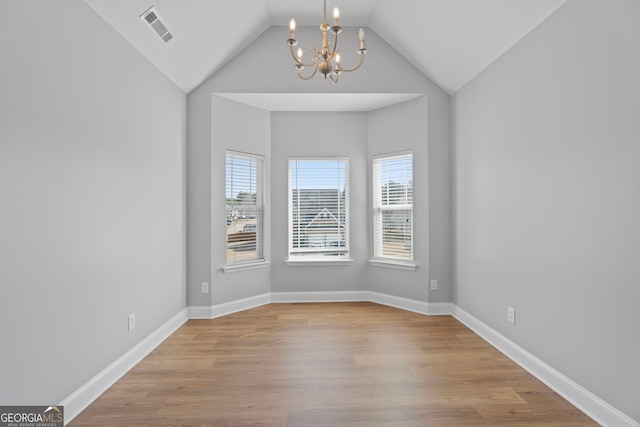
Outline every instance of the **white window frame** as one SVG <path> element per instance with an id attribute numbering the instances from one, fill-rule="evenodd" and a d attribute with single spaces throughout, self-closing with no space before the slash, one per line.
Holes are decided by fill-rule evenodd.
<path id="1" fill-rule="evenodd" d="M 412 150 L 393 153 L 383 154 L 374 156 L 372 161 L 373 203 L 373 258 L 370 263 L 377 266 L 415 270 L 414 255 L 415 236 L 414 231 L 414 206 L 413 201 L 414 167 Z M 394 255 L 390 253 L 384 253 L 383 248 L 384 233 L 383 228 L 383 218 L 385 212 L 389 213 L 396 211 L 409 211 L 410 224 L 409 231 L 410 240 L 408 256 Z M 411 184 L 411 196 L 408 195 L 408 187 L 405 185 L 405 203 L 392 204 L 383 202 L 382 195 L 384 185 L 395 173 L 382 169 L 389 166 L 396 161 L 396 166 L 402 166 L 402 161 L 408 166 L 405 170 L 400 169 L 398 173 L 410 176 Z"/>
<path id="2" fill-rule="evenodd" d="M 225 273 L 249 269 L 258 268 L 267 264 L 265 259 L 264 236 L 265 225 L 264 221 L 265 211 L 265 157 L 261 155 L 231 150 L 226 150 L 225 161 L 225 216 L 227 229 L 224 234 L 225 244 L 225 264 L 222 269 Z M 256 221 L 255 225 L 256 241 L 256 256 L 249 259 L 229 260 L 229 225 L 228 220 L 240 215 L 251 217 L 255 215 Z M 255 203 L 251 201 L 245 204 L 228 204 L 229 197 L 236 193 L 236 188 L 248 186 L 249 193 L 255 190 Z M 241 171 L 245 174 L 242 178 L 244 182 L 235 182 L 232 169 L 232 177 L 229 176 L 229 161 L 234 158 L 241 159 L 249 163 L 248 169 Z M 244 224 L 252 228 L 250 224 Z"/>
<path id="3" fill-rule="evenodd" d="M 350 187 L 349 157 L 290 157 L 288 163 L 288 257 L 286 261 L 287 265 L 348 265 L 352 263 L 350 256 Z M 327 213 L 338 220 L 337 232 L 339 237 L 337 247 L 301 247 L 299 239 L 297 244 L 294 243 L 295 226 L 294 221 L 294 190 L 300 191 L 305 188 L 294 188 L 295 182 L 299 182 L 301 170 L 298 162 L 343 162 L 343 168 L 336 170 L 337 184 L 340 179 L 340 169 L 344 173 L 344 198 L 343 203 L 338 202 L 340 212 L 337 219 L 332 213 Z M 298 237 L 301 233 L 301 225 L 298 221 Z M 334 190 L 340 192 L 339 184 Z M 298 201 L 301 195 L 298 191 Z M 317 214 L 321 215 L 323 210 Z M 296 216 L 299 218 L 300 213 Z"/>

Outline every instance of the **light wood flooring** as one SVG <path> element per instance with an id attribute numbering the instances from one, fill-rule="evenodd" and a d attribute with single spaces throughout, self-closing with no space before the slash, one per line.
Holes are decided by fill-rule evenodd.
<path id="1" fill-rule="evenodd" d="M 372 303 L 315 303 L 311 304 L 272 304 L 211 320 L 190 320 L 69 424 L 73 426 L 388 426 L 596 426 L 594 422 L 558 395 L 450 316 L 426 316 Z"/>

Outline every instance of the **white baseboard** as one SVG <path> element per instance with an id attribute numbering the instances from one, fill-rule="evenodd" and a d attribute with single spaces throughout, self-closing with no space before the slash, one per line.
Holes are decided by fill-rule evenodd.
<path id="1" fill-rule="evenodd" d="M 288 303 L 293 302 L 297 303 L 308 302 L 354 302 L 369 301 L 369 291 L 343 291 L 339 292 L 271 292 L 271 302 L 276 303 Z"/>
<path id="2" fill-rule="evenodd" d="M 419 301 L 371 291 L 370 294 L 370 301 L 376 303 L 393 307 L 421 314 L 427 315 L 429 311 L 429 306 L 427 302 Z"/>
<path id="3" fill-rule="evenodd" d="M 611 427 L 640 427 L 638 423 L 562 374 L 479 320 L 462 309 L 452 304 L 454 317 L 467 326 L 486 341 L 541 381 L 601 425 Z"/>
<path id="4" fill-rule="evenodd" d="M 261 295 L 211 306 L 192 306 L 188 307 L 189 319 L 212 319 L 237 312 L 268 304 L 271 302 L 271 294 L 267 293 Z"/>
<path id="5" fill-rule="evenodd" d="M 450 303 L 443 303 L 433 304 L 371 291 L 345 291 L 341 292 L 275 292 L 271 293 L 271 303 L 284 303 L 323 302 L 372 302 L 422 314 L 435 315 L 442 315 L 451 314 L 453 305 Z"/>
<path id="6" fill-rule="evenodd" d="M 191 321 L 191 319 L 213 319 L 213 306 L 189 306 L 187 309 L 188 313 L 188 317 Z"/>
<path id="7" fill-rule="evenodd" d="M 271 303 L 304 302 L 337 302 L 368 301 L 426 315 L 452 315 L 489 343 L 603 426 L 618 427 L 640 427 L 640 424 L 635 421 L 537 358 L 467 312 L 451 303 L 430 303 L 369 291 L 352 291 L 350 292 L 275 292 L 212 306 L 189 307 L 176 315 L 157 330 L 61 402 L 65 407 L 65 423 L 69 422 L 189 319 L 211 319 Z"/>
<path id="8" fill-rule="evenodd" d="M 103 393 L 117 381 L 188 320 L 188 313 L 186 309 L 176 315 L 118 359 L 111 364 L 60 403 L 64 407 L 65 417 L 65 425 L 71 421 Z"/>
<path id="9" fill-rule="evenodd" d="M 271 302 L 271 293 L 265 293 L 265 294 L 220 304 L 211 307 L 211 319 L 241 311 L 268 304 Z"/>
<path id="10" fill-rule="evenodd" d="M 428 315 L 453 315 L 456 306 L 452 303 L 428 303 Z"/>

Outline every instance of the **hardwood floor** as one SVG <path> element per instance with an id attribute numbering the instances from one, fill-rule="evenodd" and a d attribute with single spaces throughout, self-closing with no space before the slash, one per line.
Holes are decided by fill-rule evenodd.
<path id="1" fill-rule="evenodd" d="M 372 303 L 316 303 L 312 304 L 272 304 L 211 320 L 190 320 L 74 420 L 71 426 L 464 426 L 596 426 L 594 422 L 562 398 L 450 316 L 426 316 Z"/>

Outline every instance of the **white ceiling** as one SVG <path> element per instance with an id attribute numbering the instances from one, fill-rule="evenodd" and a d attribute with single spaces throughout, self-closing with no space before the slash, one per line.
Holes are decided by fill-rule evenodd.
<path id="1" fill-rule="evenodd" d="M 335 4 L 340 7 L 341 26 L 370 27 L 437 84 L 449 93 L 454 93 L 559 8 L 567 0 L 329 0 L 327 7 L 329 16 Z M 318 25 L 322 17 L 322 0 L 179 0 L 85 0 L 89 5 L 146 57 L 183 90 L 188 93 L 223 66 L 271 25 L 288 25 L 290 17 L 295 17 L 298 25 Z M 166 45 L 138 17 L 153 5 L 174 38 Z"/>

